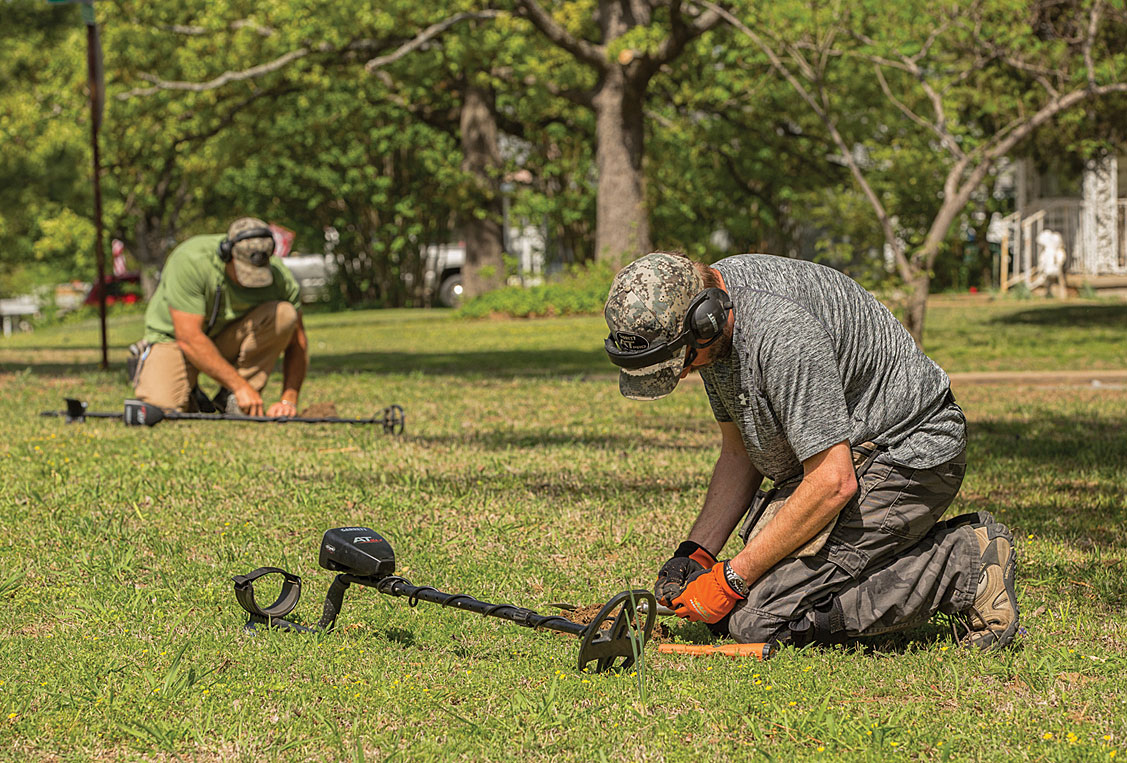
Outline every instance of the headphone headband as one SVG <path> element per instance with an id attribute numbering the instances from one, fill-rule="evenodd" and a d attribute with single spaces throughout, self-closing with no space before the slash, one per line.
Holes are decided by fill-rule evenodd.
<path id="1" fill-rule="evenodd" d="M 684 346 L 702 349 L 714 343 L 723 335 L 728 313 L 732 308 L 731 298 L 723 289 L 710 287 L 697 294 L 690 303 L 682 323 L 682 331 L 672 339 L 638 351 L 623 351 L 614 331 L 606 338 L 604 347 L 612 363 L 621 368 L 633 370 L 643 368 L 673 359 Z"/>
<path id="2" fill-rule="evenodd" d="M 274 250 L 274 237 L 272 231 L 265 227 L 255 227 L 240 232 L 232 238 L 224 237 L 219 244 L 219 258 L 224 262 L 230 261 L 233 256 L 233 249 L 236 244 L 242 241 L 258 238 L 269 238 L 271 242 L 270 252 L 255 254 L 265 256 L 251 256 L 252 263 L 259 266 L 265 265 Z"/>

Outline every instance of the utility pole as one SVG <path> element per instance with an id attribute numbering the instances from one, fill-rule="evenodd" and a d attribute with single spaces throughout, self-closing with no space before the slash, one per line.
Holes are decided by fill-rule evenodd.
<path id="1" fill-rule="evenodd" d="M 100 157 L 98 136 L 103 115 L 105 98 L 104 75 L 100 38 L 95 16 L 93 0 L 81 0 L 81 15 L 87 29 L 87 60 L 91 123 L 91 139 L 93 163 L 93 183 L 95 238 L 95 257 L 97 272 L 97 288 L 99 296 L 99 309 L 101 344 L 101 370 L 108 370 L 108 347 L 106 317 L 106 292 L 101 189 L 100 184 Z M 67 4 L 73 0 L 47 0 L 49 5 Z"/>

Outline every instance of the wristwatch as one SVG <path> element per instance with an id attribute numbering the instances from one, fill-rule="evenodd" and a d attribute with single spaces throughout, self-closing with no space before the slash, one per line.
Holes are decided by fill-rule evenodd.
<path id="1" fill-rule="evenodd" d="M 724 575 L 727 583 L 738 595 L 746 599 L 751 592 L 745 580 L 733 570 L 729 561 L 725 561 L 723 568 Z"/>

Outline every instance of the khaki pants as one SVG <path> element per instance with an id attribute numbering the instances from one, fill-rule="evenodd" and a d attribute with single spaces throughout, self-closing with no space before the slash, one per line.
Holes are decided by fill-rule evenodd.
<path id="1" fill-rule="evenodd" d="M 256 391 L 262 391 L 279 356 L 289 343 L 297 324 L 297 310 L 290 302 L 276 301 L 259 305 L 228 326 L 213 340 L 220 353 Z M 175 341 L 152 344 L 139 366 L 133 381 L 135 398 L 167 410 L 183 411 L 188 408 L 190 393 L 197 383 L 199 370 L 190 364 Z"/>

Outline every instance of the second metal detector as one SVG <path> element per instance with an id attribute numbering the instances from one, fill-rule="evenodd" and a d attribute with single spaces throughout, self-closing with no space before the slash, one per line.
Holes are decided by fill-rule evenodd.
<path id="1" fill-rule="evenodd" d="M 257 423 L 343 424 L 380 425 L 385 433 L 396 435 L 402 434 L 405 422 L 404 409 L 398 405 L 387 406 L 371 418 L 361 418 L 282 416 L 255 416 L 215 413 L 165 411 L 157 406 L 134 399 L 125 400 L 123 413 L 88 411 L 86 402 L 66 397 L 66 411 L 44 411 L 39 415 L 47 417 L 64 417 L 67 423 L 82 423 L 87 418 L 121 419 L 128 426 L 154 426 L 164 420 L 235 421 Z"/>

